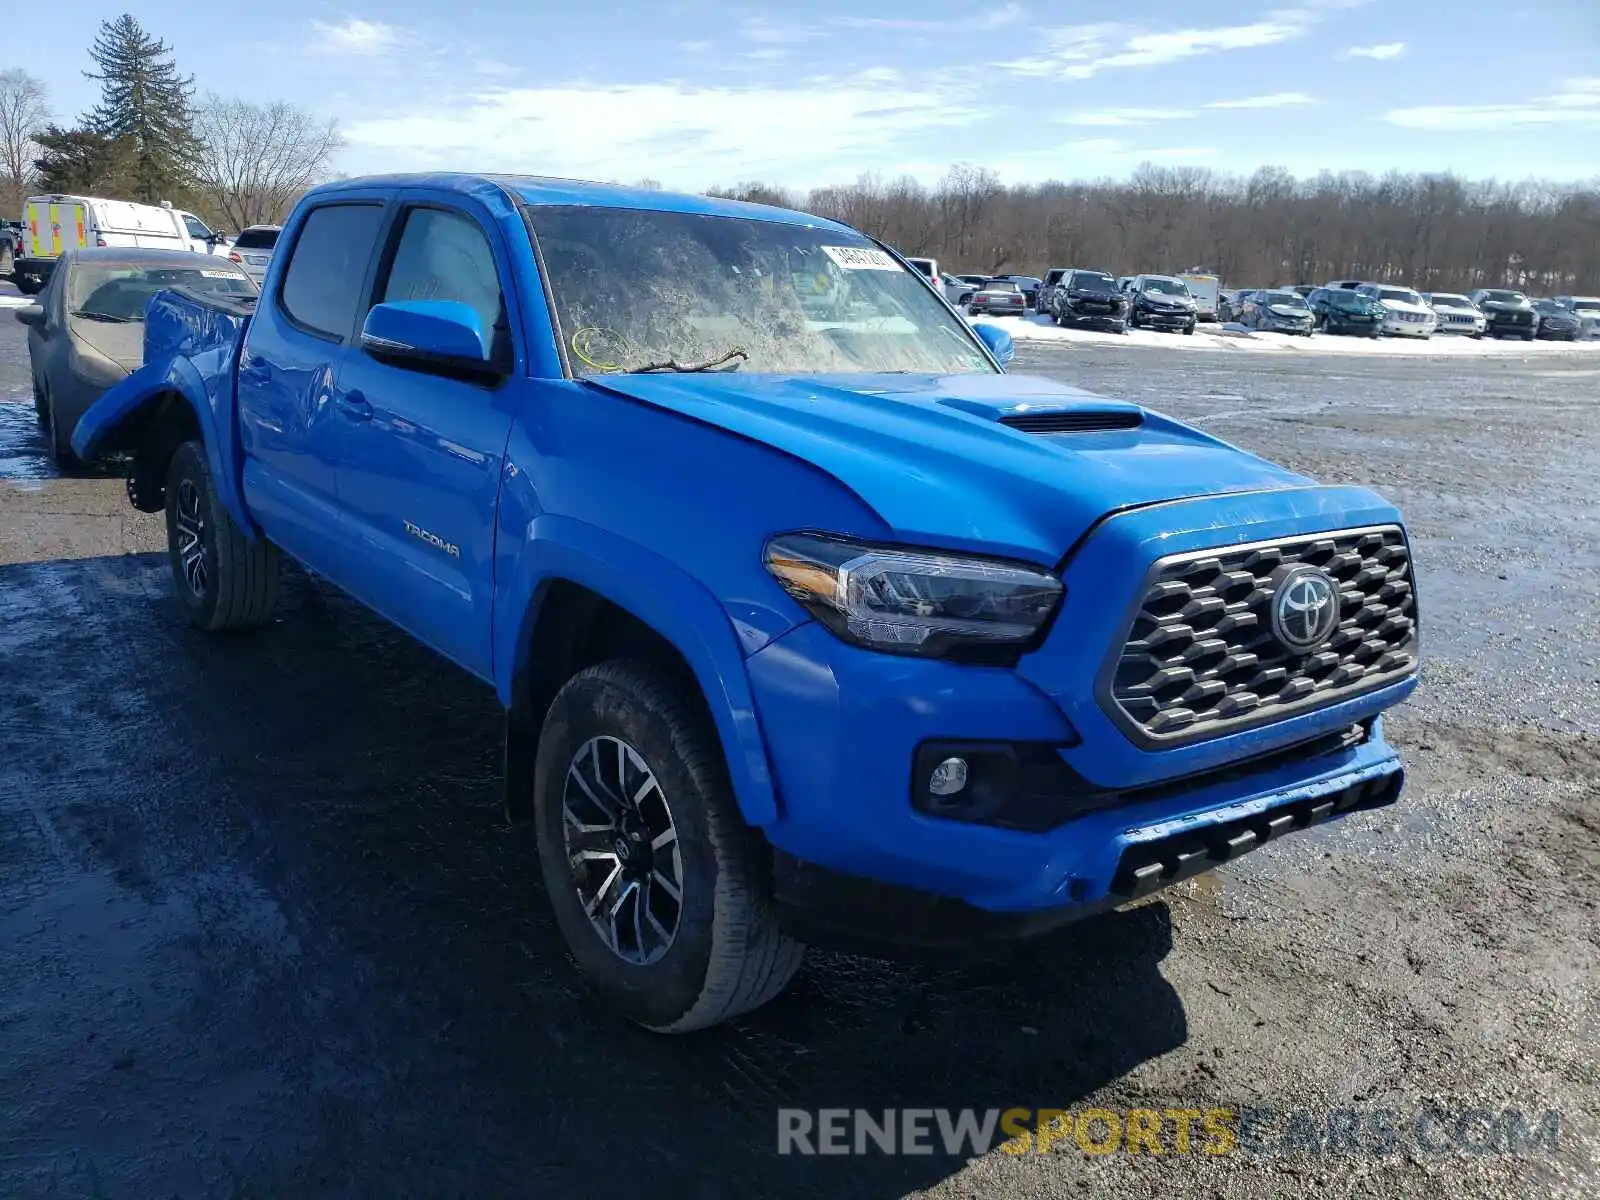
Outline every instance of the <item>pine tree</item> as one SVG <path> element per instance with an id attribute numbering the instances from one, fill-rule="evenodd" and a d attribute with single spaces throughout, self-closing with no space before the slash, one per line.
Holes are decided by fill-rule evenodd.
<path id="1" fill-rule="evenodd" d="M 113 21 L 103 21 L 90 53 L 100 72 L 84 72 L 87 78 L 101 82 L 101 103 L 85 118 L 86 128 L 126 147 L 132 159 L 132 185 L 138 199 L 153 203 L 187 187 L 201 146 L 192 126 L 193 77 L 179 76 L 169 45 L 147 33 L 133 16 L 125 14 Z"/>
<path id="2" fill-rule="evenodd" d="M 81 129 L 65 129 L 52 125 L 34 136 L 41 155 L 33 163 L 37 173 L 37 188 L 44 193 L 88 194 L 117 196 L 130 193 L 133 188 L 133 163 L 129 144 Z"/>

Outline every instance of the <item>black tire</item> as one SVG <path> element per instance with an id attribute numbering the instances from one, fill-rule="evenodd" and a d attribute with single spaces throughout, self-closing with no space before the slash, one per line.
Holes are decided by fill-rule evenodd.
<path id="1" fill-rule="evenodd" d="M 800 965 L 806 948 L 779 929 L 768 889 L 764 845 L 737 810 L 716 730 L 668 675 L 647 663 L 617 660 L 590 667 L 571 678 L 557 694 L 541 731 L 535 770 L 534 811 L 542 873 L 556 920 L 581 972 L 605 1001 L 639 1025 L 660 1033 L 684 1033 L 709 1027 L 764 1005 L 782 991 Z M 674 832 L 677 854 L 661 863 L 678 872 L 679 901 L 666 890 L 667 913 L 676 912 L 671 939 L 651 933 L 653 959 L 643 953 L 644 934 L 628 936 L 628 950 L 644 961 L 626 961 L 620 948 L 625 930 L 605 938 L 589 915 L 578 889 L 582 870 L 594 904 L 622 915 L 628 874 L 611 881 L 624 859 L 578 866 L 569 855 L 566 810 L 570 800 L 602 820 L 606 811 L 587 802 L 592 789 L 568 792 L 570 773 L 598 760 L 578 755 L 595 739 L 612 739 L 630 746 L 659 784 L 657 793 L 641 788 L 643 796 L 660 795 L 653 833 L 664 810 Z M 656 837 L 621 839 L 622 821 L 610 832 L 590 833 L 603 857 L 606 845 L 633 841 L 629 869 L 646 890 L 632 893 L 633 930 L 641 930 L 640 905 L 655 913 Z M 632 790 L 637 774 L 617 791 Z M 591 829 L 612 828 L 596 819 Z"/>
<path id="2" fill-rule="evenodd" d="M 72 470 L 81 465 L 72 449 L 70 440 L 71 430 L 62 428 L 57 420 L 55 404 L 46 389 L 44 396 L 45 412 L 44 416 L 52 459 L 61 470 Z"/>
<path id="3" fill-rule="evenodd" d="M 32 380 L 33 400 L 34 408 L 37 420 L 42 424 L 48 423 L 48 403 L 43 388 L 36 377 Z"/>
<path id="4" fill-rule="evenodd" d="M 1183 333 L 1186 335 L 1193 335 L 1196 330 L 1196 325 L 1192 322 L 1183 329 Z"/>
<path id="5" fill-rule="evenodd" d="M 178 446 L 168 467 L 165 503 L 169 548 L 169 561 L 177 594 L 194 626 L 209 632 L 258 627 L 270 620 L 277 596 L 280 576 L 280 551 L 264 538 L 249 541 L 218 498 L 201 441 L 191 439 Z M 196 556 L 187 552 L 197 543 L 198 571 L 190 570 Z"/>

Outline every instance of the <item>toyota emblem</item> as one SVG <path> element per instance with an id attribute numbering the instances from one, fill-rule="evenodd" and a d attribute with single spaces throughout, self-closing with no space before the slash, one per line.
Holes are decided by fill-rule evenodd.
<path id="1" fill-rule="evenodd" d="M 1332 579 L 1317 567 L 1304 566 L 1293 569 L 1282 578 L 1271 600 L 1271 618 L 1273 633 L 1283 645 L 1295 654 L 1307 654 L 1327 640 L 1339 623 L 1340 611 L 1338 591 Z"/>

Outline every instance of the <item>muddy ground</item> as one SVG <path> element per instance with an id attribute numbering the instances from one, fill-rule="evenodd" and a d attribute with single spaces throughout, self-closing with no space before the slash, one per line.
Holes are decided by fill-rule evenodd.
<path id="1" fill-rule="evenodd" d="M 1596 1004 L 1600 964 L 1600 352 L 1532 363 L 1270 358 L 1126 348 L 1024 349 L 1017 366 L 1143 401 L 1322 478 L 1375 484 L 1403 505 L 1417 545 L 1426 658 L 1424 687 L 1389 724 L 1409 763 L 1401 804 L 1284 841 L 1152 903 L 1065 931 L 1000 968 L 912 969 L 817 954 L 785 998 L 735 1025 L 685 1039 L 660 1039 L 619 1022 L 591 1003 L 567 962 L 538 888 L 529 838 L 500 820 L 497 711 L 490 693 L 321 585 L 292 579 L 281 622 L 258 636 L 212 639 L 189 630 L 170 599 L 159 524 L 127 509 L 115 477 L 58 478 L 32 422 L 21 328 L 0 312 L 0 1197 L 688 1196 L 1295 1196 L 1479 1197 L 1591 1195 L 1600 1187 Z M 1203 1154 L 1085 1154 L 1069 1136 L 1053 1153 L 962 1158 L 778 1158 L 777 1107 L 1274 1108 L 1253 1151 Z M 1432 1106 L 1449 1115 L 1422 1143 L 1327 1150 L 1328 1113 L 1415 1115 Z M 1455 1113 L 1561 1113 L 1556 1143 L 1504 1154 L 1468 1129 L 1478 1153 L 1452 1148 Z"/>

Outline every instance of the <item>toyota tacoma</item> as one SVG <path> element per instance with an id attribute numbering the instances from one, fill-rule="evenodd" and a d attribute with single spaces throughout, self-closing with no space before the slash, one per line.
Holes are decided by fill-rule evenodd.
<path id="1" fill-rule="evenodd" d="M 167 290 L 150 301 L 144 366 L 105 394 L 74 432 L 80 456 L 122 455 L 133 506 L 165 514 L 173 589 L 192 623 L 208 632 L 265 625 L 273 611 L 282 556 L 296 560 L 495 689 L 504 707 L 504 795 L 509 817 L 532 821 L 549 904 L 579 969 L 606 1000 L 650 1030 L 680 1032 L 713 1025 L 778 995 L 814 943 L 909 955 L 987 949 L 1137 899 L 1297 831 L 1396 800 L 1403 772 L 1381 716 L 1416 687 L 1419 651 L 1409 542 L 1397 509 L 1362 486 L 1323 486 L 1156 412 L 1006 369 L 1012 342 L 997 327 L 970 327 L 899 254 L 849 227 L 801 213 L 714 199 L 547 179 L 431 174 L 344 180 L 309 191 L 288 218 L 258 301 Z"/>

